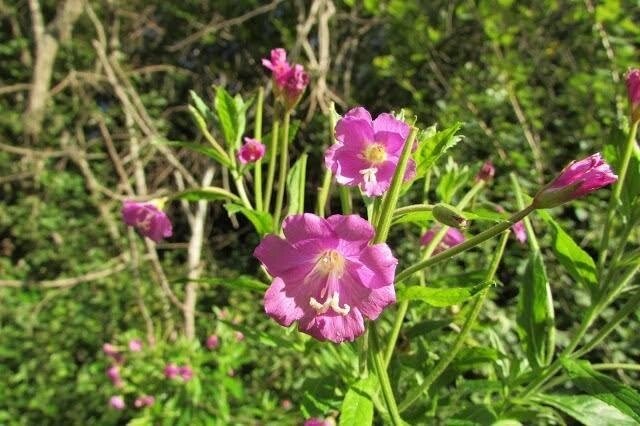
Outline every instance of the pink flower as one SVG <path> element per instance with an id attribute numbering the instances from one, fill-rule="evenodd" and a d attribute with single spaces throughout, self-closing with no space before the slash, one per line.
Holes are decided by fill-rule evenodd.
<path id="1" fill-rule="evenodd" d="M 394 278 L 397 261 L 386 244 L 370 245 L 375 230 L 367 221 L 356 215 L 334 215 L 326 219 L 306 213 L 287 217 L 283 223 L 284 239 L 275 235 L 267 235 L 255 250 L 254 255 L 266 266 L 267 270 L 274 278 L 264 297 L 265 312 L 280 324 L 286 327 L 297 321 L 300 330 L 320 340 L 329 340 L 335 342 L 352 341 L 364 332 L 364 317 L 374 321 L 385 307 L 395 302 Z"/>
<path id="2" fill-rule="evenodd" d="M 272 71 L 272 77 L 277 87 L 281 89 L 284 88 L 291 67 L 287 60 L 287 54 L 284 48 L 276 48 L 271 50 L 270 55 L 270 59 L 263 58 L 262 61 L 263 66 Z"/>
<path id="3" fill-rule="evenodd" d="M 107 377 L 111 380 L 113 385 L 118 388 L 123 386 L 123 382 L 120 375 L 119 368 L 119 367 L 115 365 L 111 365 L 107 370 L 106 373 Z"/>
<path id="4" fill-rule="evenodd" d="M 296 64 L 286 73 L 284 83 L 282 88 L 282 92 L 286 109 L 292 109 L 297 104 L 309 83 L 309 77 L 302 65 Z"/>
<path id="5" fill-rule="evenodd" d="M 610 167 L 602 158 L 600 153 L 596 153 L 584 159 L 572 162 L 560 172 L 560 174 L 550 183 L 541 189 L 536 195 L 533 201 L 534 208 L 551 208 L 585 195 L 617 181 L 617 177 L 613 172 Z"/>
<path id="6" fill-rule="evenodd" d="M 141 234 L 158 243 L 163 238 L 172 236 L 172 225 L 166 214 L 158 207 L 159 201 L 144 203 L 137 202 L 130 200 L 126 200 L 123 205 L 121 213 L 124 221 L 127 225 L 135 227 Z"/>
<path id="7" fill-rule="evenodd" d="M 126 406 L 124 399 L 121 395 L 113 395 L 109 400 L 109 404 L 113 409 L 118 410 L 123 410 Z"/>
<path id="8" fill-rule="evenodd" d="M 476 181 L 483 181 L 487 182 L 493 178 L 495 174 L 495 168 L 490 160 L 487 160 L 482 166 L 480 170 L 475 177 Z"/>
<path id="9" fill-rule="evenodd" d="M 241 164 L 253 163 L 259 160 L 264 156 L 266 148 L 259 140 L 251 138 L 246 137 L 244 138 L 245 144 L 238 150 L 237 157 Z"/>
<path id="10" fill-rule="evenodd" d="M 142 349 L 143 345 L 141 340 L 137 339 L 131 339 L 128 344 L 130 351 L 135 352 L 140 352 Z"/>
<path id="11" fill-rule="evenodd" d="M 338 142 L 331 146 L 325 153 L 325 166 L 334 173 L 339 184 L 350 186 L 358 186 L 367 196 L 380 196 L 388 189 L 397 166 L 402 149 L 410 130 L 409 126 L 403 122 L 386 113 L 380 114 L 374 121 L 366 109 L 358 107 L 352 109 L 342 118 L 338 122 L 335 129 L 335 135 Z M 415 162 L 410 158 L 404 180 L 410 180 L 415 174 Z"/>
<path id="12" fill-rule="evenodd" d="M 243 341 L 245 337 L 243 333 L 239 331 L 236 331 L 234 334 L 234 336 L 237 342 Z"/>
<path id="13" fill-rule="evenodd" d="M 104 354 L 110 357 L 115 361 L 119 363 L 122 362 L 122 357 L 118 350 L 116 346 L 110 343 L 105 343 L 102 348 Z"/>
<path id="14" fill-rule="evenodd" d="M 517 241 L 521 244 L 522 244 L 526 243 L 527 239 L 527 235 L 525 227 L 523 221 L 517 221 L 511 228 Z"/>
<path id="15" fill-rule="evenodd" d="M 179 374 L 182 378 L 184 381 L 188 381 L 192 379 L 193 375 L 193 371 L 191 367 L 189 366 L 181 366 L 179 369 Z"/>
<path id="16" fill-rule="evenodd" d="M 220 342 L 219 341 L 219 337 L 216 335 L 211 335 L 207 338 L 206 342 L 206 346 L 209 350 L 213 350 L 219 347 Z"/>
<path id="17" fill-rule="evenodd" d="M 461 243 L 465 241 L 465 237 L 458 229 L 454 228 L 448 228 L 446 233 L 443 239 L 438 245 L 434 251 L 435 254 L 439 253 L 443 251 Z M 425 246 L 429 244 L 432 240 L 441 227 L 435 226 L 426 232 L 420 239 L 421 245 Z"/>
<path id="18" fill-rule="evenodd" d="M 289 399 L 285 399 L 281 401 L 281 404 L 280 404 L 283 409 L 288 411 L 289 410 L 293 407 L 293 403 Z"/>
<path id="19" fill-rule="evenodd" d="M 167 379 L 172 379 L 176 377 L 180 374 L 180 367 L 178 366 L 174 363 L 170 363 L 165 366 L 164 370 L 164 374 Z"/>
<path id="20" fill-rule="evenodd" d="M 146 395 L 144 395 L 139 397 L 135 399 L 134 406 L 137 408 L 139 408 L 153 405 L 155 401 L 155 400 L 154 396 Z"/>
<path id="21" fill-rule="evenodd" d="M 633 122 L 640 120 L 640 69 L 632 69 L 627 72 L 626 77 L 626 82 L 629 101 L 631 108 L 631 117 Z"/>

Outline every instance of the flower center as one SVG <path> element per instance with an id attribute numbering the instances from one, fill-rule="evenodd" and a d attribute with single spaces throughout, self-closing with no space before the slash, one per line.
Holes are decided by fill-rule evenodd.
<path id="1" fill-rule="evenodd" d="M 341 315 L 347 315 L 350 311 L 350 306 L 346 304 L 341 307 L 339 299 L 339 293 L 335 287 L 335 281 L 343 275 L 345 268 L 345 260 L 341 253 L 333 249 L 324 251 L 318 258 L 313 273 L 317 273 L 326 278 L 328 278 L 326 283 L 320 294 L 321 299 L 326 296 L 326 300 L 322 303 L 312 296 L 309 301 L 309 305 L 320 315 L 325 313 L 330 309 Z"/>
<path id="2" fill-rule="evenodd" d="M 332 249 L 324 251 L 317 259 L 316 264 L 316 270 L 324 276 L 332 274 L 337 277 L 341 277 L 344 271 L 345 263 L 344 257 L 336 250 Z"/>
<path id="3" fill-rule="evenodd" d="M 387 157 L 387 154 L 384 146 L 378 143 L 374 143 L 368 145 L 362 152 L 362 157 L 367 161 L 373 165 L 377 165 L 385 161 Z"/>

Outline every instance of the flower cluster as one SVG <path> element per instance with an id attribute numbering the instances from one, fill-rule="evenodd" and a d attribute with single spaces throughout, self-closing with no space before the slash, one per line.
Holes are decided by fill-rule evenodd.
<path id="1" fill-rule="evenodd" d="M 115 363 L 109 366 L 106 371 L 106 375 L 115 388 L 123 388 L 125 383 L 121 375 L 121 366 L 124 362 L 124 356 L 117 346 L 111 343 L 105 343 L 103 346 L 103 353 Z M 114 409 L 120 411 L 126 409 L 126 404 L 124 396 L 120 395 L 112 395 L 109 400 L 109 406 Z M 136 398 L 134 405 L 137 409 L 152 405 L 156 399 L 152 396 L 147 395 L 143 395 Z M 139 352 L 143 350 L 143 342 L 139 339 L 131 339 L 128 343 L 129 352 Z"/>
<path id="2" fill-rule="evenodd" d="M 287 60 L 287 52 L 282 48 L 275 48 L 270 53 L 270 58 L 266 58 L 262 59 L 262 63 L 267 69 L 271 70 L 276 94 L 287 110 L 291 110 L 297 104 L 301 97 L 309 82 L 309 77 L 302 65 L 298 64 L 291 65 Z"/>
<path id="3" fill-rule="evenodd" d="M 170 363 L 165 366 L 164 371 L 164 376 L 168 379 L 174 379 L 179 377 L 186 382 L 192 379 L 194 374 L 193 370 L 190 366 L 186 365 L 180 366 L 174 363 Z"/>

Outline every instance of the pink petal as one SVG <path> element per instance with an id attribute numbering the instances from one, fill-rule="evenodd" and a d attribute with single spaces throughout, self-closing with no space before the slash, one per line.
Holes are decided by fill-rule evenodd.
<path id="1" fill-rule="evenodd" d="M 373 128 L 376 133 L 385 131 L 399 134 L 404 141 L 409 134 L 410 129 L 408 125 L 402 121 L 395 118 L 391 114 L 385 113 L 381 113 L 373 122 Z"/>
<path id="2" fill-rule="evenodd" d="M 353 341 L 364 332 L 364 320 L 361 313 L 358 309 L 353 309 L 346 315 L 341 315 L 331 311 L 321 315 L 308 315 L 300 319 L 299 326 L 301 330 L 322 341 L 327 340 L 337 343 L 341 343 L 345 341 Z"/>
<path id="3" fill-rule="evenodd" d="M 313 214 L 305 213 L 301 214 L 288 216 L 284 221 L 282 226 L 284 234 L 288 242 L 292 244 L 301 241 L 314 238 L 334 238 L 334 233 L 328 225 L 326 220 Z"/>
<path id="4" fill-rule="evenodd" d="M 354 277 L 353 274 L 345 274 L 344 279 L 344 285 L 349 287 L 349 291 L 343 301 L 351 306 L 355 306 L 365 316 L 371 320 L 375 320 L 386 307 L 396 302 L 395 287 L 391 284 L 384 285 L 377 288 L 367 288 L 361 285 L 358 278 Z"/>
<path id="5" fill-rule="evenodd" d="M 345 240 L 361 242 L 363 244 L 367 244 L 374 237 L 375 233 L 373 226 L 368 221 L 357 215 L 351 214 L 353 215 L 333 215 L 327 218 L 326 221 L 332 228 L 336 235 L 340 238 Z"/>
<path id="6" fill-rule="evenodd" d="M 360 153 L 370 142 L 374 140 L 374 134 L 371 122 L 362 119 L 354 118 L 344 118 L 339 120 L 335 129 L 335 135 L 336 139 L 343 143 L 345 147 L 355 152 Z"/>
<path id="7" fill-rule="evenodd" d="M 385 244 L 378 244 L 366 247 L 361 253 L 357 260 L 349 258 L 349 270 L 354 278 L 358 278 L 358 282 L 361 286 L 371 289 L 392 285 L 394 281 L 396 267 L 398 262 L 391 252 L 390 248 Z"/>
<path id="8" fill-rule="evenodd" d="M 280 324 L 286 327 L 290 326 L 293 322 L 301 318 L 305 313 L 301 306 L 304 303 L 309 304 L 309 298 L 304 296 L 300 291 L 304 284 L 294 286 L 290 284 L 285 286 L 281 278 L 275 277 L 265 294 L 264 301 L 265 312 Z"/>
<path id="9" fill-rule="evenodd" d="M 266 266 L 267 270 L 272 276 L 282 278 L 286 283 L 300 281 L 308 274 L 313 267 L 314 260 L 318 252 L 313 250 L 318 248 L 315 242 L 308 245 L 301 244 L 302 247 L 298 247 L 294 248 L 290 243 L 274 235 L 267 235 L 256 248 L 253 254 L 257 258 Z"/>
<path id="10" fill-rule="evenodd" d="M 403 147 L 405 143 L 405 138 L 400 135 L 399 133 L 386 131 L 375 132 L 375 142 L 384 145 L 385 149 L 387 153 L 394 156 L 399 157 L 402 151 Z"/>
<path id="11" fill-rule="evenodd" d="M 357 153 L 343 146 L 339 146 L 333 153 L 333 161 L 331 169 L 335 176 L 338 183 L 343 184 L 349 184 L 356 185 L 362 181 L 362 177 L 361 170 L 369 168 L 369 164 L 359 157 L 359 152 Z"/>
<path id="12" fill-rule="evenodd" d="M 343 118 L 356 118 L 365 120 L 369 122 L 372 122 L 372 118 L 370 114 L 365 108 L 361 107 L 354 107 L 345 114 Z"/>

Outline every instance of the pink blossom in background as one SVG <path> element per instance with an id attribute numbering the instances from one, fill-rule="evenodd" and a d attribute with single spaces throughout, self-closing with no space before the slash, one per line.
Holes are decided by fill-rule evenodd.
<path id="1" fill-rule="evenodd" d="M 126 200 L 123 205 L 121 212 L 124 221 L 127 225 L 135 227 L 142 235 L 147 237 L 157 243 L 164 238 L 172 236 L 172 225 L 167 215 L 153 202 L 143 203 L 130 200 Z"/>
<path id="2" fill-rule="evenodd" d="M 534 198 L 533 205 L 537 208 L 551 208 L 585 195 L 617 181 L 617 177 L 613 172 L 611 168 L 602 158 L 601 153 L 596 153 L 586 158 L 578 161 L 574 161 L 564 168 L 554 180 L 539 191 Z"/>
<path id="3" fill-rule="evenodd" d="M 119 367 L 115 365 L 111 365 L 107 370 L 106 373 L 107 377 L 111 380 L 112 384 L 116 387 L 122 387 L 124 384 L 121 378 L 120 374 Z"/>
<path id="4" fill-rule="evenodd" d="M 245 337 L 243 333 L 239 331 L 236 331 L 234 334 L 235 340 L 238 342 L 243 341 Z"/>
<path id="5" fill-rule="evenodd" d="M 116 410 L 123 410 L 126 406 L 124 399 L 121 395 L 114 395 L 109 399 L 109 403 L 110 407 Z"/>
<path id="6" fill-rule="evenodd" d="M 446 233 L 442 240 L 438 245 L 434 251 L 435 254 L 439 253 L 443 251 L 461 243 L 465 241 L 465 237 L 458 229 L 454 228 L 448 228 Z M 435 226 L 430 229 L 421 237 L 420 241 L 421 245 L 425 246 L 429 244 L 432 240 L 441 227 Z"/>
<path id="7" fill-rule="evenodd" d="M 276 48 L 271 50 L 269 59 L 263 58 L 262 61 L 263 66 L 272 71 L 272 77 L 276 86 L 281 89 L 284 88 L 291 66 L 287 61 L 287 54 L 284 48 Z"/>
<path id="8" fill-rule="evenodd" d="M 184 381 L 188 381 L 192 379 L 193 377 L 193 371 L 191 367 L 189 366 L 181 366 L 179 369 L 179 374 Z"/>
<path id="9" fill-rule="evenodd" d="M 140 408 L 153 405 L 155 401 L 155 397 L 153 396 L 148 395 L 144 395 L 139 397 L 134 401 L 134 405 L 136 408 Z"/>
<path id="10" fill-rule="evenodd" d="M 286 75 L 283 88 L 283 95 L 286 108 L 291 109 L 296 105 L 309 83 L 309 77 L 302 65 L 296 64 L 289 71 Z"/>
<path id="11" fill-rule="evenodd" d="M 165 366 L 164 371 L 165 378 L 172 379 L 176 377 L 180 374 L 180 367 L 174 363 L 170 363 Z"/>
<path id="12" fill-rule="evenodd" d="M 237 157 L 241 164 L 253 163 L 261 159 L 265 155 L 266 146 L 256 139 L 245 137 L 244 140 L 245 142 L 239 150 L 237 154 Z"/>
<path id="13" fill-rule="evenodd" d="M 350 186 L 358 186 L 368 197 L 379 196 L 389 189 L 394 174 L 406 139 L 409 134 L 410 129 L 407 124 L 386 113 L 380 114 L 374 121 L 366 109 L 359 107 L 352 109 L 339 120 L 335 129 L 335 136 L 338 141 L 325 152 L 325 166 L 331 170 L 339 184 Z M 415 175 L 415 161 L 410 158 L 404 180 L 411 180 Z"/>
<path id="14" fill-rule="evenodd" d="M 487 160 L 482 166 L 476 176 L 476 181 L 483 181 L 487 182 L 493 178 L 495 174 L 495 168 L 490 160 Z"/>
<path id="15" fill-rule="evenodd" d="M 292 407 L 293 409 L 293 404 L 290 399 L 285 399 L 281 401 L 281 407 L 285 410 L 290 410 Z"/>
<path id="16" fill-rule="evenodd" d="M 140 352 L 142 349 L 143 345 L 141 340 L 137 339 L 131 339 L 128 344 L 130 351 L 135 352 Z"/>
<path id="17" fill-rule="evenodd" d="M 102 349 L 104 354 L 110 357 L 115 361 L 119 363 L 123 361 L 122 356 L 119 352 L 116 346 L 110 343 L 104 343 Z"/>
<path id="18" fill-rule="evenodd" d="M 522 244 L 526 243 L 527 239 L 527 234 L 524 223 L 523 221 L 517 221 L 511 228 L 517 241 Z"/>
<path id="19" fill-rule="evenodd" d="M 207 338 L 206 342 L 206 346 L 209 350 L 213 350 L 219 347 L 220 342 L 219 341 L 219 337 L 216 335 L 211 335 Z"/>
<path id="20" fill-rule="evenodd" d="M 297 320 L 299 330 L 321 340 L 329 340 L 337 343 L 352 341 L 364 332 L 364 319 L 375 320 L 385 307 L 395 302 L 394 278 L 397 261 L 386 244 L 371 244 L 375 232 L 370 223 L 356 215 L 333 215 L 326 219 L 312 214 L 306 213 L 287 217 L 283 223 L 284 238 L 274 235 L 267 235 L 254 251 L 254 256 L 259 259 L 274 278 L 264 297 L 265 312 L 280 324 L 287 327 Z"/>
<path id="21" fill-rule="evenodd" d="M 640 69 L 632 69 L 627 72 L 626 77 L 626 82 L 629 101 L 631 108 L 631 113 L 632 121 L 636 121 L 640 120 Z"/>

